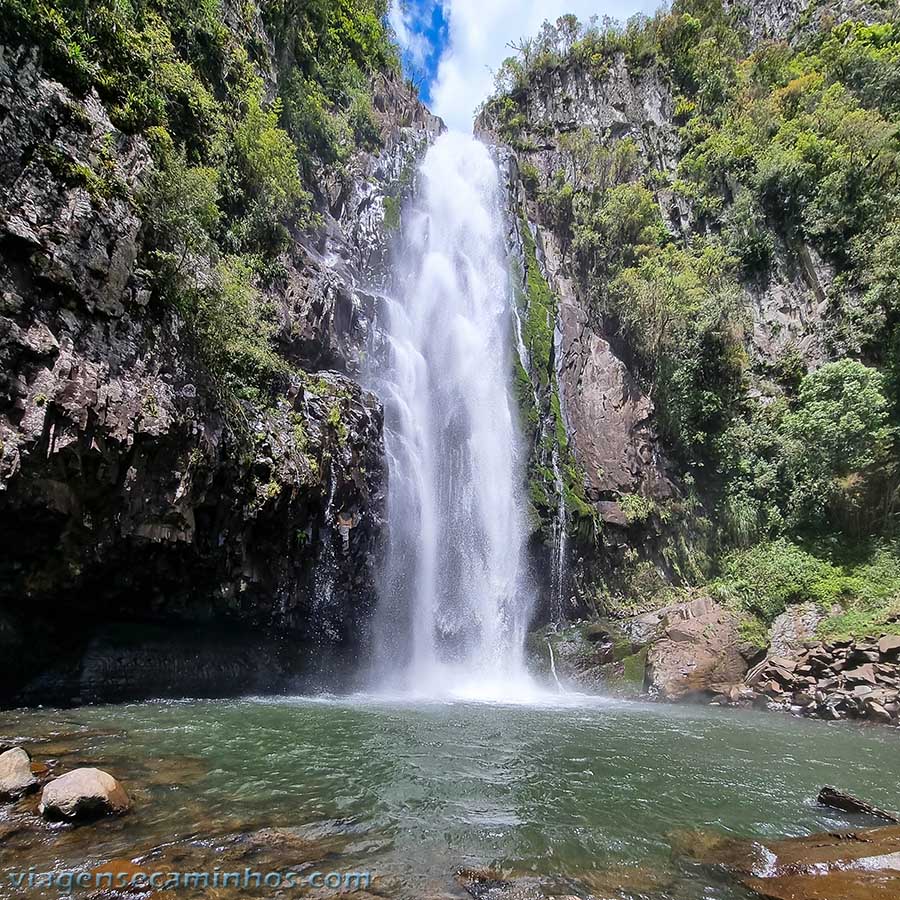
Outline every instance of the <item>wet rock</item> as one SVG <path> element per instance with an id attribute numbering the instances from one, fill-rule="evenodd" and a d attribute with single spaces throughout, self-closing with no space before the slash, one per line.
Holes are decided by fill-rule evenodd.
<path id="1" fill-rule="evenodd" d="M 6 821 L 0 822 L 0 844 L 4 843 L 11 838 L 29 829 L 28 825 L 23 821 Z"/>
<path id="2" fill-rule="evenodd" d="M 546 896 L 538 879 L 526 877 L 514 878 L 504 871 L 493 869 L 476 869 L 464 868 L 458 870 L 455 875 L 457 882 L 476 900 L 545 900 Z"/>
<path id="3" fill-rule="evenodd" d="M 131 860 L 132 859 L 113 859 L 91 870 L 90 874 L 94 880 L 94 884 L 101 886 L 108 884 L 121 888 L 123 894 L 146 894 L 148 890 L 148 880 L 151 874 L 151 870 L 145 868 Z"/>
<path id="4" fill-rule="evenodd" d="M 575 880 L 579 887 L 587 888 L 592 898 L 617 898 L 625 896 L 650 897 L 665 896 L 665 891 L 672 886 L 674 879 L 673 873 L 656 867 L 642 866 L 614 866 L 609 868 L 577 874 Z"/>
<path id="5" fill-rule="evenodd" d="M 349 841 L 351 837 L 338 833 L 325 835 L 312 832 L 306 828 L 266 828 L 250 834 L 241 839 L 241 843 L 253 848 L 281 854 L 289 853 L 292 860 L 299 862 L 307 862 L 324 858 L 342 851 Z"/>
<path id="6" fill-rule="evenodd" d="M 833 871 L 823 875 L 786 875 L 774 878 L 747 878 L 742 881 L 745 886 L 767 900 L 895 900 L 900 894 L 900 871 Z"/>
<path id="7" fill-rule="evenodd" d="M 736 684 L 742 680 L 747 670 L 747 662 L 738 649 L 740 644 L 739 621 L 736 616 L 714 602 L 704 599 L 677 608 L 670 612 L 664 623 L 664 637 L 651 645 L 648 656 L 648 682 L 651 692 L 667 700 L 699 699 L 713 694 L 713 684 Z"/>
<path id="8" fill-rule="evenodd" d="M 32 771 L 30 758 L 25 750 L 20 748 L 14 748 L 0 754 L 0 799 L 16 799 L 36 789 L 39 782 Z"/>
<path id="9" fill-rule="evenodd" d="M 89 820 L 109 815 L 121 815 L 130 810 L 131 802 L 126 792 L 112 776 L 102 770 L 91 768 L 85 768 L 72 771 L 50 782 L 43 790 L 39 812 L 49 821 L 66 821 Z"/>
<path id="10" fill-rule="evenodd" d="M 713 696 L 712 703 L 725 706 L 747 706 L 755 703 L 758 698 L 757 692 L 742 683 L 726 683 L 711 684 L 709 689 Z"/>
<path id="11" fill-rule="evenodd" d="M 900 819 L 894 814 L 877 808 L 868 803 L 850 795 L 827 786 L 821 789 L 817 798 L 818 804 L 848 812 L 866 815 L 900 824 Z"/>
<path id="12" fill-rule="evenodd" d="M 846 833 L 813 834 L 807 837 L 779 840 L 741 840 L 706 832 L 686 832 L 673 836 L 672 845 L 676 853 L 709 866 L 723 867 L 734 875 L 741 883 L 765 897 L 787 900 L 886 900 L 900 895 L 900 825 Z"/>

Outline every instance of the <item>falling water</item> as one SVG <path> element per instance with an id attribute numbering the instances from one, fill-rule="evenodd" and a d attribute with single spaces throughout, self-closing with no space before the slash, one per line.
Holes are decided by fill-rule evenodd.
<path id="1" fill-rule="evenodd" d="M 564 483 L 560 466 L 559 445 L 552 439 L 550 455 L 550 470 L 553 476 L 557 505 L 556 514 L 551 525 L 550 588 L 550 623 L 557 627 L 564 625 L 566 618 L 564 595 L 566 580 L 566 561 L 568 553 L 568 525 Z M 524 340 L 520 310 L 512 304 L 516 348 L 520 364 L 527 373 L 533 370 L 532 361 Z M 541 409 L 542 403 L 534 382 L 530 383 L 534 409 Z M 560 357 L 559 336 L 558 327 L 554 331 L 557 365 Z M 536 439 L 541 440 L 543 435 L 539 433 Z M 555 429 L 555 420 L 551 427 Z M 556 677 L 555 669 L 552 674 Z M 530 227 L 526 222 L 525 227 Z"/>
<path id="2" fill-rule="evenodd" d="M 389 545 L 381 581 L 382 600 L 378 621 L 378 669 L 382 684 L 417 694 L 510 698 L 531 688 L 523 666 L 523 646 L 534 594 L 526 574 L 522 478 L 517 468 L 518 438 L 508 385 L 510 283 L 503 249 L 499 173 L 487 149 L 471 137 L 449 132 L 438 139 L 421 163 L 419 196 L 407 213 L 395 270 L 396 298 L 388 301 L 389 360 L 376 385 L 385 402 L 389 480 L 388 499 Z"/>

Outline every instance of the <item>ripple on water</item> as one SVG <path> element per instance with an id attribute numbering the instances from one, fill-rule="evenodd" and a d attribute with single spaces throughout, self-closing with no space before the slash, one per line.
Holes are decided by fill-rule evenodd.
<path id="1" fill-rule="evenodd" d="M 136 857 L 196 864 L 252 858 L 277 866 L 286 864 L 285 841 L 273 838 L 264 848 L 250 834 L 284 828 L 339 870 L 366 868 L 390 877 L 394 895 L 420 898 L 427 885 L 453 890 L 451 876 L 457 867 L 494 865 L 564 880 L 570 894 L 589 890 L 589 873 L 599 885 L 620 878 L 620 896 L 628 897 L 626 869 L 633 880 L 650 870 L 662 877 L 646 897 L 729 900 L 745 896 L 697 871 L 672 869 L 667 835 L 674 830 L 710 827 L 740 835 L 796 835 L 844 826 L 848 821 L 818 808 L 813 799 L 822 783 L 834 783 L 885 807 L 899 807 L 900 759 L 895 732 L 840 723 L 833 725 L 759 713 L 564 698 L 527 705 L 438 702 L 404 703 L 398 698 L 360 695 L 348 698 L 331 697 L 136 704 L 65 711 L 19 711 L 3 715 L 0 738 L 15 734 L 37 760 L 50 759 L 60 772 L 88 756 L 122 779 L 136 799 L 134 812 L 126 818 L 75 831 L 51 830 L 38 823 L 0 836 L 0 866 L 3 876 L 26 860 L 37 867 L 80 868 Z M 342 832 L 336 845 L 327 829 Z"/>

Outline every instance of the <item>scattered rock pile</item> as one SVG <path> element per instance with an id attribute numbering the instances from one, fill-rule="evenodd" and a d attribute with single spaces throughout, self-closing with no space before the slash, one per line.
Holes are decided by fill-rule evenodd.
<path id="1" fill-rule="evenodd" d="M 877 641 L 838 640 L 830 642 L 810 643 L 794 658 L 770 656 L 748 675 L 747 683 L 759 694 L 767 698 L 771 705 L 796 709 L 806 715 L 828 719 L 863 718 L 887 724 L 900 724 L 900 636 L 888 635 Z"/>

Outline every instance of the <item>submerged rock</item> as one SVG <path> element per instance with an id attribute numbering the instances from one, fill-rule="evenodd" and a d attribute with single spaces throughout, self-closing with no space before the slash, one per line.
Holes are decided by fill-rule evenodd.
<path id="1" fill-rule="evenodd" d="M 456 881 L 476 900 L 544 900 L 545 896 L 538 879 L 527 877 L 512 877 L 502 870 L 461 868 L 455 873 Z"/>
<path id="2" fill-rule="evenodd" d="M 777 840 L 734 839 L 703 831 L 679 833 L 672 838 L 673 848 L 677 854 L 707 865 L 722 867 L 737 877 L 741 884 L 764 897 L 781 900 L 895 900 L 900 894 L 900 826 L 889 826 L 853 832 L 816 834 L 805 837 Z"/>
<path id="3" fill-rule="evenodd" d="M 20 748 L 14 748 L 0 754 L 0 799 L 16 799 L 38 787 L 38 782 L 32 770 L 31 762 L 27 752 Z"/>
<path id="4" fill-rule="evenodd" d="M 94 819 L 109 815 L 122 815 L 130 809 L 131 802 L 126 792 L 110 774 L 94 768 L 82 768 L 70 772 L 51 782 L 44 788 L 39 809 L 44 818 L 53 821 L 70 821 Z"/>

